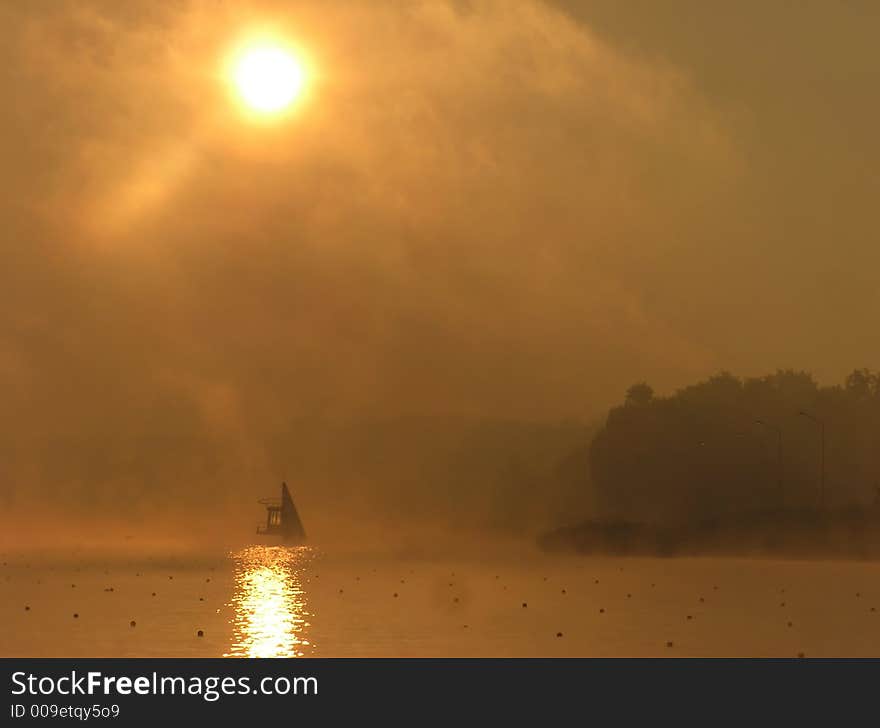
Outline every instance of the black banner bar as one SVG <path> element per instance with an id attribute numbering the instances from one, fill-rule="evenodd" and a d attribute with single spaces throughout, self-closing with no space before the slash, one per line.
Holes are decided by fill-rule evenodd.
<path id="1" fill-rule="evenodd" d="M 114 725 L 157 725 L 164 721 L 226 725 L 240 721 L 244 727 L 275 720 L 286 726 L 302 720 L 364 722 L 370 725 L 420 725 L 441 719 L 450 724 L 520 722 L 594 724 L 683 721 L 712 725 L 735 718 L 754 721 L 829 718 L 838 722 L 848 715 L 874 716 L 876 684 L 880 684 L 880 660 L 575 659 L 302 659 L 278 660 L 170 659 L 0 659 L 5 702 L 0 725 L 29 725 L 35 721 L 67 724 Z"/>

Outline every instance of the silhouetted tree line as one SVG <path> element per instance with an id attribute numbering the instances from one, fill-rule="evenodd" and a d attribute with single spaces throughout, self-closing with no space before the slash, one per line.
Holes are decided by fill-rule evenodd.
<path id="1" fill-rule="evenodd" d="M 880 374 L 863 368 L 852 372 L 842 385 L 820 387 L 807 372 L 787 370 L 759 378 L 742 379 L 725 372 L 666 397 L 657 397 L 646 382 L 631 386 L 623 404 L 610 410 L 605 426 L 596 434 L 590 449 L 590 469 L 595 496 L 604 517 L 642 523 L 670 523 L 708 519 L 755 511 L 833 509 L 875 507 L 880 491 Z M 824 427 L 824 469 L 822 441 Z"/>

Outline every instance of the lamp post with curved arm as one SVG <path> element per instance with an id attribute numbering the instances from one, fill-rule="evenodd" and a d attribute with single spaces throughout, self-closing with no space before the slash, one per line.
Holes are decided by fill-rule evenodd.
<path id="1" fill-rule="evenodd" d="M 825 460 L 825 421 L 803 410 L 798 414 L 810 420 L 820 428 L 820 445 L 821 451 L 820 474 L 820 492 L 819 496 L 820 508 L 824 508 L 826 471 Z"/>
<path id="2" fill-rule="evenodd" d="M 777 435 L 777 484 L 779 491 L 780 505 L 784 506 L 783 468 L 782 441 L 782 429 L 761 419 L 755 419 L 756 424 L 757 424 L 775 431 Z"/>

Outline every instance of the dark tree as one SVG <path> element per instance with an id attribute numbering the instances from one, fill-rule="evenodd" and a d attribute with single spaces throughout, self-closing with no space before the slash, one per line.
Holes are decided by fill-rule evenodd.
<path id="1" fill-rule="evenodd" d="M 646 522 L 684 521 L 781 508 L 815 509 L 820 506 L 821 452 L 820 422 L 825 426 L 826 506 L 832 508 L 867 506 L 873 503 L 880 478 L 880 382 L 877 374 L 862 368 L 849 375 L 843 386 L 819 387 L 809 373 L 788 370 L 758 378 L 739 379 L 726 371 L 666 397 L 655 397 L 647 383 L 630 386 L 623 405 L 613 408 L 590 446 L 590 468 L 595 498 L 606 516 Z M 781 430 L 783 443 L 781 464 L 777 439 Z"/>
<path id="2" fill-rule="evenodd" d="M 643 406 L 649 404 L 653 398 L 654 394 L 653 388 L 645 382 L 640 382 L 629 387 L 626 393 L 625 404 L 632 406 Z"/>

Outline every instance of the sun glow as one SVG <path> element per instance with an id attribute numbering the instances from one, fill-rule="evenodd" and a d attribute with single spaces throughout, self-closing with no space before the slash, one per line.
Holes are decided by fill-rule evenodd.
<path id="1" fill-rule="evenodd" d="M 310 616 L 303 581 L 303 573 L 314 553 L 307 547 L 252 546 L 232 555 L 235 565 L 235 586 L 232 602 L 232 643 L 226 657 L 297 657 L 309 654 L 313 648 L 307 637 Z"/>
<path id="2" fill-rule="evenodd" d="M 255 112 L 267 115 L 278 114 L 293 104 L 302 93 L 305 83 L 305 72 L 302 62 L 293 53 L 279 45 L 263 44 L 248 47 L 238 56 L 233 65 L 232 79 L 236 92 L 246 107 Z"/>

